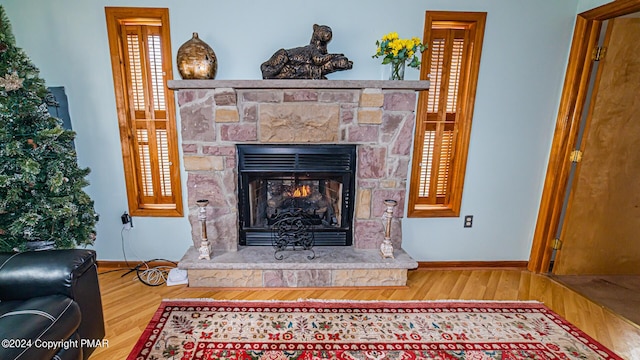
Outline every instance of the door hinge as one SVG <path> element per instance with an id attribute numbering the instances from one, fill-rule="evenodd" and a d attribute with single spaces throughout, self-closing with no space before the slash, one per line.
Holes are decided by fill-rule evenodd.
<path id="1" fill-rule="evenodd" d="M 578 163 L 581 161 L 583 153 L 579 150 L 573 150 L 570 154 L 570 158 L 569 158 L 571 162 Z"/>
<path id="2" fill-rule="evenodd" d="M 608 48 L 601 46 L 594 48 L 592 54 L 592 60 L 595 61 L 599 61 L 603 59 L 604 59 L 607 49 Z"/>
<path id="3" fill-rule="evenodd" d="M 555 250 L 559 250 L 562 246 L 562 242 L 559 238 L 555 238 L 552 243 L 552 249 Z"/>

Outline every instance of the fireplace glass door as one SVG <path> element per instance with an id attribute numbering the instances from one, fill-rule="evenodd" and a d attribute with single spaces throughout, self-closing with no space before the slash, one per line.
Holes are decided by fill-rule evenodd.
<path id="1" fill-rule="evenodd" d="M 311 224 L 328 228 L 333 227 L 340 228 L 342 223 L 342 197 L 343 187 L 341 178 L 328 175 L 291 174 L 287 176 L 275 174 L 267 176 L 263 175 L 255 177 L 250 175 L 249 184 L 249 228 L 259 228 L 272 225 L 276 218 L 283 213 L 291 213 L 300 211 Z"/>
<path id="2" fill-rule="evenodd" d="M 293 215 L 302 217 L 309 230 L 313 232 L 316 245 L 352 245 L 352 221 L 353 213 L 351 197 L 353 192 L 355 146 L 319 145 L 292 146 L 238 145 L 239 158 L 240 216 L 240 245 L 270 245 L 274 226 L 283 216 Z"/>

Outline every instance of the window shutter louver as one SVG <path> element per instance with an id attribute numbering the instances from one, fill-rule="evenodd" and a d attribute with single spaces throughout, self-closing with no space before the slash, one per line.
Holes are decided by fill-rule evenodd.
<path id="1" fill-rule="evenodd" d="M 151 85 L 153 97 L 154 110 L 159 111 L 166 111 L 165 103 L 165 99 L 163 79 L 162 60 L 161 44 L 159 35 L 149 35 L 148 40 L 150 71 L 152 84 Z"/>
<path id="2" fill-rule="evenodd" d="M 167 134 L 166 130 L 157 130 L 156 134 L 159 164 L 160 168 L 160 180 L 161 186 L 160 190 L 162 194 L 162 196 L 169 197 L 172 195 L 171 186 L 171 181 L 170 166 L 168 142 L 167 138 Z"/>
<path id="3" fill-rule="evenodd" d="M 428 94 L 428 113 L 437 113 L 440 99 L 440 89 L 442 81 L 442 76 L 444 59 L 445 41 L 444 39 L 434 39 L 431 44 L 431 53 L 430 82 L 430 88 Z"/>
<path id="4" fill-rule="evenodd" d="M 147 131 L 144 129 L 138 129 L 137 134 L 138 134 L 137 138 L 138 148 L 139 160 L 141 171 L 141 176 L 143 192 L 144 196 L 153 196 L 153 180 L 151 166 L 151 158 L 149 153 L 149 149 Z"/>
<path id="5" fill-rule="evenodd" d="M 429 188 L 431 176 L 432 169 L 434 145 L 435 137 L 435 131 L 425 131 L 424 133 L 422 161 L 420 168 L 419 189 L 420 189 L 419 196 L 425 198 L 429 196 Z"/>

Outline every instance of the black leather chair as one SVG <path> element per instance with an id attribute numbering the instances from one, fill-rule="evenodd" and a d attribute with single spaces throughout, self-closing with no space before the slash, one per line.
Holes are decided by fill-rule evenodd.
<path id="1" fill-rule="evenodd" d="M 105 336 L 103 314 L 97 272 L 95 251 L 81 249 L 24 252 L 20 253 L 0 253 L 0 341 L 0 359 L 6 360 L 21 359 L 87 359 Z"/>

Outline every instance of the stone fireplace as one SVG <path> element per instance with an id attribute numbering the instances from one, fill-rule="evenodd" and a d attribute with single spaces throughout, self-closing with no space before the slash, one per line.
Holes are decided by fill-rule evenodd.
<path id="1" fill-rule="evenodd" d="M 179 265 L 188 270 L 190 286 L 278 287 L 285 286 L 336 286 L 405 285 L 407 269 L 418 266 L 402 249 L 401 219 L 404 215 L 406 185 L 412 141 L 417 90 L 424 90 L 429 86 L 427 81 L 345 81 L 323 80 L 182 80 L 169 82 L 170 88 L 179 90 L 177 98 L 180 107 L 183 162 L 187 175 L 187 194 L 194 247 L 188 252 Z M 322 203 L 312 205 L 319 209 L 340 199 L 344 179 L 339 171 L 326 171 L 323 178 L 304 179 L 307 173 L 304 169 L 280 173 L 269 180 L 249 185 L 249 177 L 245 178 L 238 167 L 242 150 L 261 145 L 280 147 L 303 146 L 323 147 L 348 146 L 353 148 L 356 167 L 349 184 L 354 190 L 348 194 L 353 216 L 331 219 L 338 207 L 323 209 L 321 221 L 348 229 L 349 240 L 339 249 L 323 245 L 320 256 L 311 262 L 293 252 L 284 261 L 255 260 L 272 251 L 269 246 L 246 247 L 247 233 L 240 230 L 253 215 L 241 207 L 243 180 L 249 186 L 254 186 L 254 196 L 264 196 L 257 188 L 260 184 L 272 186 L 270 196 L 278 201 L 292 201 L 291 187 L 297 183 L 309 186 Z M 385 199 L 397 200 L 391 232 L 395 251 L 395 259 L 382 259 L 377 252 L 384 235 L 383 212 Z M 201 235 L 196 201 L 200 199 L 208 199 L 207 228 L 214 258 L 210 260 L 197 260 L 193 253 L 200 245 Z M 381 279 L 352 281 L 355 272 L 380 273 Z M 351 262 L 335 260 L 341 256 L 347 256 Z M 267 207 L 263 211 L 276 211 Z"/>

